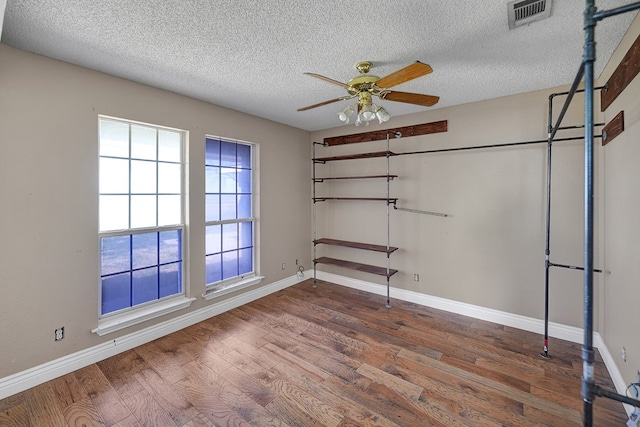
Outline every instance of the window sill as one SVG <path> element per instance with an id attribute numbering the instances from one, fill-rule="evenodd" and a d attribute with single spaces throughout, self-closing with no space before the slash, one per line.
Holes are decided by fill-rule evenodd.
<path id="1" fill-rule="evenodd" d="M 97 328 L 90 331 L 101 336 L 141 323 L 148 320 L 156 318 L 169 313 L 189 307 L 196 298 L 179 297 L 147 306 L 139 309 L 104 319 L 99 320 Z"/>
<path id="2" fill-rule="evenodd" d="M 264 276 L 252 276 L 252 277 L 235 282 L 231 286 L 218 290 L 214 289 L 210 289 L 205 292 L 203 296 L 206 300 L 210 300 L 217 297 L 224 295 L 246 288 L 260 283 L 264 278 Z"/>

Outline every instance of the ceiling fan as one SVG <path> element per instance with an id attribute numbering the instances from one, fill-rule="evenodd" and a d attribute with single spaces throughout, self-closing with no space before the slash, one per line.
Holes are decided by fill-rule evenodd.
<path id="1" fill-rule="evenodd" d="M 298 109 L 297 111 L 304 111 L 336 102 L 356 98 L 357 102 L 351 104 L 338 113 L 339 119 L 347 125 L 356 110 L 355 126 L 366 126 L 376 118 L 382 123 L 389 120 L 390 116 L 384 108 L 373 103 L 373 96 L 386 100 L 425 106 L 434 106 L 440 99 L 436 96 L 388 90 L 392 87 L 404 83 L 432 72 L 432 68 L 428 65 L 418 61 L 393 73 L 381 78 L 377 76 L 368 74 L 372 66 L 371 62 L 366 61 L 357 63 L 355 67 L 360 73 L 346 84 L 315 73 L 303 73 L 308 75 L 342 87 L 347 90 L 348 95 Z"/>

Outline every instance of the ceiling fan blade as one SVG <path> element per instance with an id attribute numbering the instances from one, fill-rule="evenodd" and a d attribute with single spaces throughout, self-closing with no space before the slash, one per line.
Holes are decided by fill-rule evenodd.
<path id="1" fill-rule="evenodd" d="M 436 104 L 439 100 L 439 96 L 426 95 L 413 93 L 393 91 L 389 91 L 380 95 L 381 98 L 386 100 L 413 104 L 425 106 L 432 106 Z"/>
<path id="2" fill-rule="evenodd" d="M 379 79 L 375 84 L 378 88 L 389 88 L 422 76 L 430 73 L 434 70 L 428 65 L 418 61 L 393 73 Z"/>
<path id="3" fill-rule="evenodd" d="M 312 73 L 305 73 L 303 74 L 308 75 L 325 81 L 342 87 L 346 89 L 350 88 L 347 84 L 340 82 L 324 76 L 318 74 Z"/>
<path id="4" fill-rule="evenodd" d="M 342 97 L 338 98 L 326 101 L 298 109 L 297 111 L 305 111 L 311 109 L 329 104 L 350 98 L 351 97 Z"/>

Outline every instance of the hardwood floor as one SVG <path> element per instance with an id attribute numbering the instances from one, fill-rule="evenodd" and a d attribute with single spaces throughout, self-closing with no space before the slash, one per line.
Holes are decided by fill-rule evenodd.
<path id="1" fill-rule="evenodd" d="M 310 280 L 139 347 L 0 401 L 0 426 L 8 426 L 364 426 L 582 426 L 580 345 L 552 339 L 550 343 L 551 361 L 540 358 L 540 335 L 395 300 L 393 309 L 385 309 L 383 297 L 323 282 L 315 290 Z M 594 404 L 595 426 L 624 426 L 627 418 L 622 405 L 600 397 Z M 597 383 L 614 388 L 599 355 L 596 370 Z"/>

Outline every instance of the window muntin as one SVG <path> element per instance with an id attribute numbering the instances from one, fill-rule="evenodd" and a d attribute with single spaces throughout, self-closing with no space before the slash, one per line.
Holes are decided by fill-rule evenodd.
<path id="1" fill-rule="evenodd" d="M 227 285 L 255 275 L 254 256 L 253 182 L 253 147 L 249 144 L 215 138 L 206 138 L 205 163 L 205 178 L 206 258 L 206 282 L 209 289 L 228 288 Z"/>
<path id="2" fill-rule="evenodd" d="M 99 118 L 100 129 L 99 218 L 101 262 L 101 295 L 100 314 L 105 315 L 173 296 L 183 294 L 183 251 L 184 213 L 183 178 L 184 174 L 183 147 L 186 132 L 107 118 Z"/>

